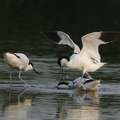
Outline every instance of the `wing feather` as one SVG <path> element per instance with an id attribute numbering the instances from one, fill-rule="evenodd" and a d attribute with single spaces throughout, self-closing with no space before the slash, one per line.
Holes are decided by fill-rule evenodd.
<path id="1" fill-rule="evenodd" d="M 99 61 L 100 60 L 99 49 L 98 51 L 98 46 L 102 44 L 106 44 L 110 42 L 117 41 L 115 40 L 120 40 L 120 32 L 108 31 L 104 31 L 100 32 L 96 32 L 90 33 L 86 35 L 85 34 L 82 38 L 82 41 L 83 47 L 81 51 L 81 54 L 85 54 L 86 52 L 91 58 L 91 56 L 95 59 Z"/>
<path id="2" fill-rule="evenodd" d="M 79 53 L 80 51 L 80 47 L 79 49 L 78 45 L 75 44 L 69 36 L 70 35 L 68 35 L 65 33 L 61 31 L 45 31 L 47 32 L 42 32 L 43 35 L 50 40 L 51 40 L 57 43 L 58 44 L 68 45 L 69 46 L 74 49 L 74 53 Z"/>

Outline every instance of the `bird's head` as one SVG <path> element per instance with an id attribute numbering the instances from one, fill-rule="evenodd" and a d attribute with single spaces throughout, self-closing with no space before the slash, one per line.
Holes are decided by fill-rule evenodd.
<path id="1" fill-rule="evenodd" d="M 61 56 L 63 57 L 59 57 L 57 62 L 60 67 L 63 67 L 66 63 L 70 61 L 70 58 L 66 56 Z"/>
<path id="2" fill-rule="evenodd" d="M 34 63 L 29 62 L 27 69 L 30 70 L 34 70 L 37 74 L 41 74 L 35 70 L 33 64 Z"/>
<path id="3" fill-rule="evenodd" d="M 60 67 L 59 76 L 59 78 L 61 73 L 62 75 L 63 78 L 63 66 L 66 65 L 67 61 L 68 63 L 70 59 L 68 58 L 70 57 L 64 56 L 60 57 L 59 57 L 57 62 Z"/>

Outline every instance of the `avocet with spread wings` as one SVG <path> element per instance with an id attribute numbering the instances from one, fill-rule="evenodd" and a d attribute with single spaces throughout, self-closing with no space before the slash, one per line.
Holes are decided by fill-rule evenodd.
<path id="1" fill-rule="evenodd" d="M 81 70 L 83 73 L 81 78 L 83 78 L 84 74 L 88 74 L 89 77 L 91 78 L 89 74 L 88 73 L 90 72 L 94 72 L 100 68 L 107 63 L 101 62 L 101 58 L 99 53 L 98 46 L 102 44 L 107 44 L 107 43 L 115 41 L 120 39 L 120 32 L 110 31 L 93 32 L 85 35 L 81 38 L 83 47 L 82 47 L 81 51 L 78 45 L 74 43 L 72 39 L 65 33 L 61 31 L 46 31 L 41 33 L 47 38 L 59 44 L 67 45 L 73 48 L 74 50 L 73 54 L 69 57 L 64 56 L 59 58 L 58 61 L 58 63 L 61 67 L 65 65 L 66 66 L 69 68 Z"/>

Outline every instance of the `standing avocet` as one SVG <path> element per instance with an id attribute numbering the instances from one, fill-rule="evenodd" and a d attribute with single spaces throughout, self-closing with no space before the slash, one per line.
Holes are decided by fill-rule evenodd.
<path id="1" fill-rule="evenodd" d="M 11 67 L 10 76 L 10 80 L 12 80 L 12 75 L 11 77 L 12 73 L 12 69 L 19 69 L 19 76 L 18 76 L 20 80 L 26 84 L 28 86 L 29 86 L 21 77 L 21 71 L 24 71 L 33 70 L 37 73 L 39 74 L 34 68 L 32 63 L 31 63 L 26 55 L 22 53 L 12 53 L 6 52 L 8 53 L 4 53 L 3 55 L 5 59 L 5 61 L 8 65 L 9 66 Z"/>
<path id="2" fill-rule="evenodd" d="M 82 77 L 81 77 L 82 79 L 85 73 L 91 78 L 88 73 L 89 72 L 94 72 L 107 63 L 105 63 L 101 62 L 101 58 L 98 50 L 98 46 L 102 44 L 106 44 L 110 42 L 115 41 L 120 39 L 120 32 L 109 31 L 95 32 L 90 33 L 83 36 L 81 40 L 82 40 L 83 47 L 81 51 L 80 50 L 80 49 L 72 40 L 67 34 L 61 31 L 46 31 L 41 33 L 47 38 L 57 43 L 57 44 L 61 44 L 70 46 L 70 47 L 74 48 L 74 50 L 73 54 L 69 57 L 65 56 L 61 57 L 58 59 L 58 63 L 60 66 L 64 66 L 65 65 L 70 68 L 75 69 L 82 70 Z"/>

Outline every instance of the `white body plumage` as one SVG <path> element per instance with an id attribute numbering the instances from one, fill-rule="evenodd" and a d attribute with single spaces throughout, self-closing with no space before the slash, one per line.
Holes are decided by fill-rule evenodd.
<path id="1" fill-rule="evenodd" d="M 28 63 L 30 63 L 28 58 L 25 54 L 21 53 L 10 53 L 8 52 L 3 54 L 5 59 L 5 61 L 11 68 L 20 69 L 24 71 L 33 70 L 33 66 L 30 64 Z"/>
<path id="2" fill-rule="evenodd" d="M 31 63 L 26 55 L 22 53 L 10 53 L 8 52 L 3 54 L 5 61 L 8 65 L 8 67 L 9 65 L 11 69 L 10 74 L 10 80 L 12 80 L 12 75 L 11 77 L 12 73 L 12 69 L 19 69 L 19 76 L 18 76 L 20 80 L 26 84 L 28 86 L 29 86 L 23 79 L 22 81 L 21 75 L 21 71 L 24 71 L 33 70 L 37 73 L 39 74 L 34 68 L 32 63 Z"/>
<path id="3" fill-rule="evenodd" d="M 65 56 L 61 57 L 58 59 L 58 63 L 61 67 L 65 65 L 70 68 L 75 69 L 82 70 L 83 74 L 82 73 L 82 78 L 85 73 L 88 74 L 88 72 L 94 72 L 107 63 L 105 63 L 101 62 L 101 59 L 98 48 L 100 44 L 107 44 L 107 43 L 115 41 L 120 39 L 120 32 L 109 31 L 93 32 L 85 35 L 81 38 L 83 47 L 82 47 L 81 51 L 78 45 L 74 43 L 70 37 L 65 33 L 61 31 L 48 31 L 46 32 L 42 32 L 43 35 L 47 38 L 53 41 L 57 42 L 57 44 L 60 44 L 67 45 L 73 48 L 74 50 L 74 51 L 71 57 L 67 57 Z"/>

